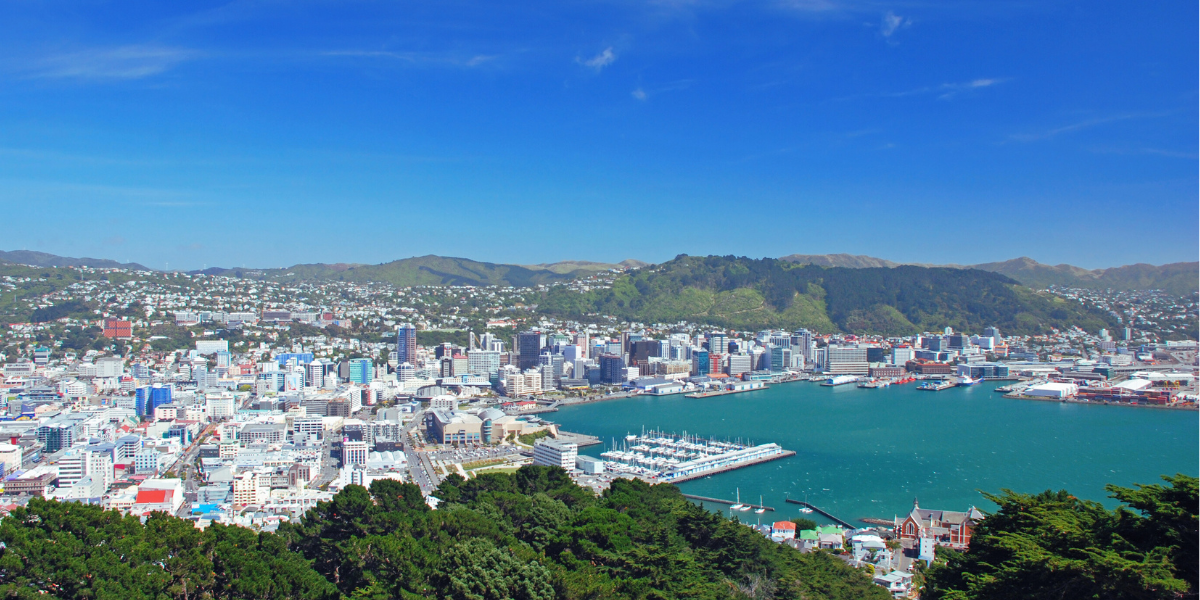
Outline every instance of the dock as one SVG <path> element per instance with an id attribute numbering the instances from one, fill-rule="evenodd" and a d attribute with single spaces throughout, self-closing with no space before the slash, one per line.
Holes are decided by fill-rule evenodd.
<path id="1" fill-rule="evenodd" d="M 559 431 L 557 439 L 563 442 L 574 443 L 580 448 L 601 444 L 601 440 L 597 437 L 584 434 L 563 431 Z"/>
<path id="2" fill-rule="evenodd" d="M 859 527 L 837 517 L 820 508 L 805 501 L 796 500 L 788 498 L 787 497 L 786 502 L 796 504 L 810 508 L 815 512 L 833 521 L 837 524 L 850 529 L 858 529 Z"/>
<path id="3" fill-rule="evenodd" d="M 747 461 L 697 473 L 693 475 L 677 477 L 670 480 L 671 483 L 677 483 L 705 477 L 712 475 L 772 461 L 794 456 L 796 452 L 783 449 L 780 453 L 753 460 Z"/>
<path id="4" fill-rule="evenodd" d="M 770 387 L 766 385 L 759 387 L 743 389 L 727 389 L 693 393 L 685 395 L 686 398 L 699 399 L 733 394 L 764 390 Z"/>
<path id="5" fill-rule="evenodd" d="M 955 383 L 951 381 L 943 381 L 939 383 L 934 383 L 930 381 L 920 385 L 915 389 L 922 391 L 940 391 L 951 388 L 956 387 Z"/>
<path id="6" fill-rule="evenodd" d="M 737 502 L 730 500 L 720 499 L 694 495 L 684 494 L 682 495 L 688 499 L 731 506 Z M 761 505 L 756 505 L 749 503 L 744 503 L 744 505 L 749 507 L 752 509 L 757 509 L 761 508 L 773 512 L 777 510 L 772 507 Z"/>

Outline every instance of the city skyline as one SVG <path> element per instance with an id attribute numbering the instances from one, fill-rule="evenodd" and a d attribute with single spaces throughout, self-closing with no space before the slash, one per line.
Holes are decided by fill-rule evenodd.
<path id="1" fill-rule="evenodd" d="M 845 252 L 904 262 L 974 264 L 1029 256 L 1041 262 L 1094 268 L 1197 260 L 1195 6 L 1168 3 L 1137 7 L 1069 2 L 920 4 L 828 1 L 786 3 L 611 3 L 497 7 L 469 3 L 383 7 L 371 4 L 212 4 L 193 10 L 137 4 L 64 8 L 53 4 L 7 7 L 0 46 L 0 198 L 12 224 L 3 247 L 141 263 L 154 268 L 281 267 L 314 262 L 380 263 L 427 253 L 518 265 L 573 260 L 662 262 L 678 254 L 772 256 Z"/>

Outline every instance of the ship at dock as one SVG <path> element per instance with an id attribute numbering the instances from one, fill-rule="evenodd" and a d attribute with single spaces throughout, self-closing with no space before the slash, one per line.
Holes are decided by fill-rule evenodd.
<path id="1" fill-rule="evenodd" d="M 822 386 L 829 387 L 833 387 L 857 383 L 860 379 L 860 377 L 853 375 L 839 375 L 830 377 L 820 384 Z"/>
<path id="2" fill-rule="evenodd" d="M 611 472 L 642 477 L 664 482 L 679 482 L 794 455 L 792 451 L 785 450 L 775 443 L 752 445 L 747 443 L 723 441 L 684 434 L 679 436 L 652 430 L 639 435 L 627 435 L 620 446 L 600 454 L 606 462 L 605 469 Z"/>

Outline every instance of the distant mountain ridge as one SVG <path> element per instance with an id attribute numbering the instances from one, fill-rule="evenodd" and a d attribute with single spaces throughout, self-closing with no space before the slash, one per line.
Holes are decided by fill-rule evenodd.
<path id="1" fill-rule="evenodd" d="M 976 269 L 1003 274 L 1029 287 L 1044 288 L 1052 285 L 1090 289 L 1140 290 L 1159 289 L 1178 296 L 1187 296 L 1200 290 L 1200 262 L 1171 263 L 1157 266 L 1141 263 L 1111 268 L 1090 270 L 1066 264 L 1046 265 L 1027 257 L 1021 257 L 1012 260 L 972 265 L 934 265 L 920 264 L 915 266 L 934 266 Z M 793 254 L 779 259 L 798 264 L 812 264 L 826 267 L 869 268 L 882 267 L 893 268 L 906 264 L 868 256 L 844 254 L 816 255 Z"/>
<path id="2" fill-rule="evenodd" d="M 485 262 L 462 258 L 428 255 L 403 259 L 375 265 L 339 263 L 335 264 L 304 264 L 278 269 L 206 269 L 205 274 L 223 275 L 255 279 L 320 280 L 361 282 L 386 282 L 402 287 L 425 285 L 502 286 L 527 287 L 559 281 L 565 281 L 606 269 L 592 266 L 603 263 L 588 263 L 572 270 L 568 262 L 549 265 L 526 266 Z"/>
<path id="3" fill-rule="evenodd" d="M 17 250 L 13 251 L 0 251 L 0 262 L 28 265 L 38 267 L 65 267 L 69 266 L 99 268 L 118 268 L 149 271 L 155 270 L 138 263 L 122 263 L 113 260 L 85 257 L 79 258 L 65 257 L 37 251 Z"/>
<path id="4" fill-rule="evenodd" d="M 627 259 L 617 263 L 608 263 L 571 260 L 552 263 L 544 263 L 532 265 L 519 265 L 532 270 L 546 270 L 561 274 L 576 272 L 599 272 L 613 269 L 640 268 L 652 264 L 643 261 L 632 259 Z"/>
<path id="5" fill-rule="evenodd" d="M 357 263 L 329 263 L 299 264 L 284 268 L 259 269 L 214 267 L 190 272 L 262 279 L 340 280 L 362 282 L 387 282 L 402 287 L 418 285 L 495 285 L 521 287 L 569 280 L 612 269 L 641 269 L 654 264 L 632 259 L 611 263 L 572 260 L 529 265 L 494 263 L 462 258 L 427 255 L 372 265 Z M 1138 264 L 1091 270 L 1065 264 L 1047 265 L 1027 257 L 975 265 L 904 263 L 869 256 L 840 253 L 819 255 L 792 254 L 778 259 L 789 263 L 814 265 L 829 268 L 894 268 L 906 265 L 912 266 L 975 269 L 1002 274 L 1032 288 L 1044 288 L 1052 285 L 1093 289 L 1139 290 L 1160 289 L 1177 296 L 1187 296 L 1200 290 L 1200 262 L 1183 262 L 1160 265 Z M 155 270 L 138 263 L 122 263 L 108 259 L 65 257 L 37 251 L 0 251 L 0 262 L 28 265 L 38 267 L 69 266 Z"/>

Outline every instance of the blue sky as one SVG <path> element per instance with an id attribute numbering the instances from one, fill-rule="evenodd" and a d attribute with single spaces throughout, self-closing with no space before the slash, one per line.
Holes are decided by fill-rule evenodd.
<path id="1" fill-rule="evenodd" d="M 848 0 L 473 3 L 455 2 L 11 2 L 0 5 L 0 209 L 5 215 L 0 247 L 138 261 L 153 267 L 283 266 L 304 262 L 380 262 L 429 253 L 522 264 L 563 260 L 666 260 L 680 253 L 762 256 L 848 252 L 904 261 L 974 263 L 1026 256 L 1094 268 L 1141 262 L 1195 261 L 1199 250 L 1196 2 L 883 2 Z"/>

